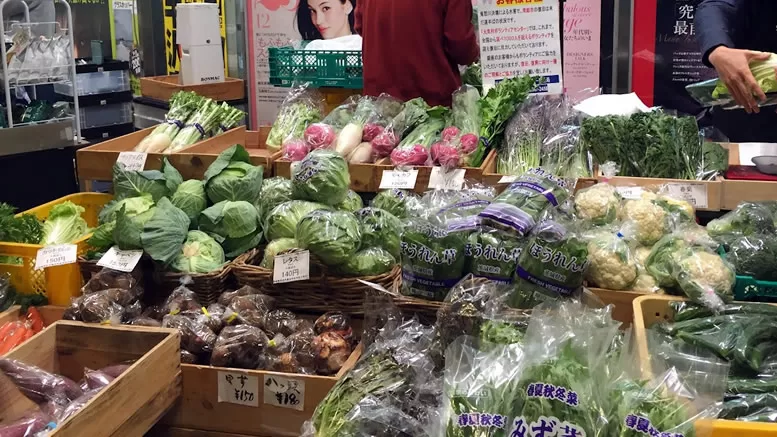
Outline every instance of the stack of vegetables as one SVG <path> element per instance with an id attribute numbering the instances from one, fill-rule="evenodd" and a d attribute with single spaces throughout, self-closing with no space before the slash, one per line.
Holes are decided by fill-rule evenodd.
<path id="1" fill-rule="evenodd" d="M 41 331 L 44 327 L 44 323 L 38 310 L 34 307 L 29 307 L 18 320 L 4 323 L 0 327 L 0 356 L 1 356 L 18 346 L 31 337 Z"/>
<path id="2" fill-rule="evenodd" d="M 346 276 L 372 276 L 390 272 L 397 263 L 399 255 L 399 234 L 402 224 L 391 212 L 378 208 L 364 208 L 360 197 L 350 189 L 350 177 L 346 160 L 334 150 L 320 149 L 313 151 L 294 167 L 291 181 L 277 177 L 266 180 L 262 188 L 262 213 L 266 238 L 269 242 L 259 266 L 272 270 L 275 255 L 294 249 L 305 249 L 334 273 Z"/>
<path id="3" fill-rule="evenodd" d="M 323 104 L 320 95 L 303 87 L 293 89 L 284 103 L 268 137 L 267 144 L 270 150 L 283 150 L 285 160 L 300 161 L 311 151 L 321 149 L 334 149 L 351 164 L 370 163 L 388 159 L 396 166 L 417 165 L 441 165 L 446 167 L 475 166 L 481 165 L 489 149 L 501 143 L 505 128 L 517 105 L 526 98 L 536 82 L 536 78 L 527 76 L 502 81 L 481 97 L 477 88 L 466 84 L 454 93 L 452 108 L 431 107 L 421 98 L 413 99 L 403 104 L 389 95 L 352 97 L 321 120 Z"/>
<path id="4" fill-rule="evenodd" d="M 206 138 L 220 134 L 236 126 L 244 117 L 244 112 L 225 103 L 219 104 L 209 98 L 203 97 L 189 91 L 179 91 L 172 95 L 169 102 L 170 108 L 165 117 L 166 121 L 158 126 L 133 149 L 138 152 L 170 154 L 181 151 Z"/>
<path id="5" fill-rule="evenodd" d="M 45 221 L 40 221 L 34 214 L 15 215 L 15 208 L 5 203 L 0 203 L 0 241 L 15 243 L 33 244 L 46 246 L 73 243 L 92 231 L 88 226 L 86 221 L 82 216 L 86 209 L 69 201 L 67 201 L 52 207 Z M 11 264 L 21 264 L 22 260 L 16 257 L 0 256 L 0 263 Z"/>
<path id="6" fill-rule="evenodd" d="M 128 171 L 118 162 L 113 169 L 114 198 L 99 214 L 99 226 L 88 242 L 95 250 L 91 253 L 95 257 L 114 245 L 124 250 L 142 250 L 164 268 L 187 273 L 206 273 L 219 270 L 226 261 L 258 246 L 263 239 L 262 224 L 258 207 L 263 176 L 263 167 L 251 165 L 247 151 L 241 146 L 235 145 L 221 153 L 206 171 L 204 180 L 183 180 L 179 172 L 165 159 L 161 170 Z"/>

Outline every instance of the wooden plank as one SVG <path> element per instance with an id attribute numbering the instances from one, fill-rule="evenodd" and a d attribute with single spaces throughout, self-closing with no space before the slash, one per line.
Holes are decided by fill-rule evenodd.
<path id="1" fill-rule="evenodd" d="M 156 425 L 150 432 L 146 434 L 146 437 L 256 437 L 244 434 L 226 433 L 222 432 L 176 427 L 172 427 L 161 425 Z"/>
<path id="2" fill-rule="evenodd" d="M 264 167 L 264 177 L 271 177 L 273 168 L 273 153 L 266 148 L 264 140 L 260 141 L 260 132 L 247 130 L 243 125 L 218 136 L 213 137 L 167 157 L 176 168 L 182 169 L 187 168 L 187 172 L 193 175 L 200 175 L 189 177 L 202 179 L 207 168 L 218 156 L 223 151 L 236 144 L 244 145 L 249 154 L 250 160 L 253 165 L 260 165 Z"/>
<path id="3" fill-rule="evenodd" d="M 777 201 L 777 181 L 759 181 L 737 180 L 723 180 L 721 210 L 734 210 L 741 202 Z"/>
<path id="4" fill-rule="evenodd" d="M 241 100 L 245 98 L 245 85 L 244 80 L 228 77 L 222 82 L 191 85 L 180 85 L 178 75 L 170 75 L 164 76 L 145 77 L 140 79 L 141 89 L 141 94 L 145 97 L 151 98 L 162 101 L 169 101 L 170 97 L 176 92 L 181 91 L 192 91 L 201 96 L 208 97 L 217 101 L 226 101 Z"/>
<path id="5" fill-rule="evenodd" d="M 141 436 L 149 430 L 169 411 L 176 400 L 181 394 L 182 389 L 180 372 L 175 380 L 165 386 L 142 407 L 138 410 L 111 435 L 114 437 L 137 436 Z"/>
<path id="6" fill-rule="evenodd" d="M 653 295 L 649 293 L 643 293 L 631 291 L 620 291 L 597 288 L 589 288 L 605 305 L 613 305 L 612 318 L 624 324 L 620 327 L 624 329 L 631 326 L 634 320 L 633 303 L 636 298 L 646 295 Z"/>
<path id="7" fill-rule="evenodd" d="M 666 184 L 701 185 L 705 186 L 707 197 L 707 208 L 695 208 L 700 210 L 715 211 L 720 211 L 723 197 L 723 184 L 722 179 L 711 181 L 688 180 L 676 179 L 648 178 L 616 176 L 605 180 L 615 186 L 638 186 L 646 188 L 658 188 Z M 596 179 L 602 181 L 606 178 L 601 177 Z"/>

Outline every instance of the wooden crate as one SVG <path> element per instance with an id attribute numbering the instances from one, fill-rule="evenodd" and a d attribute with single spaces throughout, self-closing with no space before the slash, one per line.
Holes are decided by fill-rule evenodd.
<path id="1" fill-rule="evenodd" d="M 271 177 L 273 169 L 273 155 L 266 147 L 266 140 L 269 129 L 257 131 L 250 131 L 241 126 L 226 133 L 203 141 L 176 154 L 169 155 L 170 162 L 178 169 L 192 168 L 194 173 L 204 172 L 220 153 L 235 144 L 243 145 L 249 153 L 252 165 L 260 165 L 264 167 L 264 178 Z M 200 175 L 197 179 L 202 179 Z"/>
<path id="2" fill-rule="evenodd" d="M 500 193 L 516 179 L 516 177 L 500 174 L 497 172 L 496 167 L 497 153 L 493 150 L 488 156 L 484 162 L 483 169 L 482 181 L 485 185 L 495 187 Z M 597 182 L 595 178 L 578 178 L 575 188 L 575 191 L 592 186 Z"/>
<path id="3" fill-rule="evenodd" d="M 683 301 L 688 299 L 671 296 L 646 295 L 635 299 L 633 303 L 634 319 L 634 329 L 640 361 L 646 377 L 650 377 L 651 369 L 647 335 L 647 329 L 657 323 L 665 321 L 672 321 L 674 316 L 670 303 L 674 301 Z M 704 435 L 712 437 L 772 437 L 777 435 L 777 424 L 758 422 L 746 422 L 727 420 L 702 420 L 695 423 L 695 427 L 698 435 Z"/>
<path id="4" fill-rule="evenodd" d="M 320 403 L 342 375 L 354 366 L 361 354 L 361 346 L 357 346 L 337 376 L 324 376 L 282 373 L 259 370 L 249 370 L 182 364 L 183 388 L 183 395 L 173 408 L 160 422 L 161 426 L 197 430 L 175 435 L 208 436 L 202 432 L 217 432 L 216 436 L 244 435 L 249 436 L 296 436 L 300 434 L 303 423 L 311 418 L 316 407 Z M 258 399 L 258 406 L 251 406 L 219 401 L 219 387 L 221 372 L 245 376 L 258 379 L 259 393 L 255 393 Z M 302 410 L 274 406 L 264 402 L 265 377 L 280 377 L 297 382 L 300 387 L 304 387 L 304 405 Z"/>
<path id="5" fill-rule="evenodd" d="M 760 181 L 738 180 L 723 180 L 722 199 L 720 210 L 734 210 L 741 202 L 777 201 L 777 181 Z"/>
<path id="6" fill-rule="evenodd" d="M 112 181 L 112 169 L 121 152 L 132 151 L 142 139 L 149 135 L 155 127 L 145 129 L 81 149 L 76 152 L 76 165 L 78 177 L 84 187 L 84 181 Z M 228 131 L 216 137 L 204 140 L 177 153 L 167 155 L 159 153 L 148 153 L 145 165 L 146 170 L 160 170 L 165 156 L 180 171 L 184 179 L 202 179 L 207 166 L 216 158 L 220 146 L 200 147 L 209 141 L 218 138 L 220 144 L 240 144 L 246 142 L 246 129 L 241 126 Z"/>
<path id="7" fill-rule="evenodd" d="M 706 202 L 706 206 L 703 204 L 694 204 L 697 210 L 716 211 L 720 211 L 723 192 L 723 180 L 705 181 L 674 179 L 627 177 L 616 176 L 608 179 L 607 182 L 615 186 L 635 186 L 647 188 L 656 188 L 666 185 L 672 185 L 677 186 L 681 189 L 685 189 L 692 188 L 699 191 Z M 599 180 L 602 181 L 606 178 L 600 177 Z M 691 200 L 689 197 L 685 200 Z"/>
<path id="8" fill-rule="evenodd" d="M 45 326 L 48 326 L 62 319 L 63 314 L 66 308 L 65 307 L 50 305 L 46 305 L 37 307 Z M 15 321 L 19 319 L 19 317 L 25 315 L 19 311 L 21 310 L 19 306 L 13 306 L 4 312 L 0 313 L 0 326 L 4 325 L 5 323 Z"/>
<path id="9" fill-rule="evenodd" d="M 186 428 L 166 426 L 162 424 L 158 424 L 144 437 L 256 437 L 243 434 L 227 433 Z M 269 435 L 266 437 L 273 437 Z"/>
<path id="10" fill-rule="evenodd" d="M 180 335 L 171 329 L 96 325 L 77 322 L 59 321 L 10 353 L 6 357 L 40 367 L 47 371 L 61 374 L 77 381 L 82 377 L 84 368 L 98 369 L 109 365 L 135 360 L 131 367 L 93 398 L 83 409 L 56 428 L 50 435 L 55 437 L 76 436 L 141 436 L 154 425 L 180 394 Z M 0 423 L 8 423 L 35 409 L 35 405 L 25 397 L 7 377 L 0 375 Z"/>
<path id="11" fill-rule="evenodd" d="M 181 91 L 192 91 L 201 96 L 207 97 L 217 101 L 228 101 L 241 100 L 246 97 L 244 80 L 226 77 L 224 82 L 211 83 L 192 85 L 180 85 L 178 75 L 170 75 L 168 76 L 162 76 L 144 77 L 140 79 L 141 93 L 143 96 L 161 101 L 168 101 L 174 92 Z"/>
<path id="12" fill-rule="evenodd" d="M 593 293 L 607 305 L 613 305 L 612 317 L 623 324 L 622 328 L 627 328 L 631 326 L 633 322 L 633 300 L 647 294 L 631 291 L 620 291 L 597 288 L 589 288 Z"/>

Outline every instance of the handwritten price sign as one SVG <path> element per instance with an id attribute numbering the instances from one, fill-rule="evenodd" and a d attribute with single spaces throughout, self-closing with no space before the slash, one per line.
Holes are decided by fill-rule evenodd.
<path id="1" fill-rule="evenodd" d="M 109 249 L 101 259 L 96 263 L 100 266 L 105 267 L 124 272 L 132 272 L 142 256 L 143 252 L 142 250 L 129 250 L 127 251 L 121 250 L 114 246 Z"/>
<path id="2" fill-rule="evenodd" d="M 61 245 L 57 245 L 44 247 L 37 251 L 35 269 L 39 270 L 50 267 L 76 263 L 77 259 L 77 246 L 73 244 L 65 244 Z"/>
<path id="3" fill-rule="evenodd" d="M 418 170 L 387 170 L 383 171 L 379 189 L 414 189 L 418 175 Z"/>
<path id="4" fill-rule="evenodd" d="M 226 372 L 218 371 L 218 401 L 248 406 L 258 407 L 259 403 L 258 395 L 259 389 L 258 377 L 235 372 Z"/>
<path id="5" fill-rule="evenodd" d="M 116 162 L 124 165 L 125 170 L 130 171 L 140 171 L 144 170 L 145 165 L 147 157 L 147 154 L 142 152 L 120 152 L 118 158 Z"/>
<path id="6" fill-rule="evenodd" d="M 273 375 L 264 375 L 264 394 L 263 398 L 265 404 L 302 411 L 304 409 L 305 387 L 305 381 Z"/>

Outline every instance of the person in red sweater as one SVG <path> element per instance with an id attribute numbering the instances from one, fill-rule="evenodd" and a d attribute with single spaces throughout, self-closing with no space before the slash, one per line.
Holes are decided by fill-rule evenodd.
<path id="1" fill-rule="evenodd" d="M 479 55 L 479 48 L 472 20 L 473 10 L 471 0 L 356 0 L 355 29 L 363 38 L 362 46 L 364 94 L 376 96 L 384 92 L 403 100 L 421 97 L 431 105 L 443 105 L 450 106 L 452 93 L 462 85 L 458 65 L 468 65 L 476 61 Z"/>

